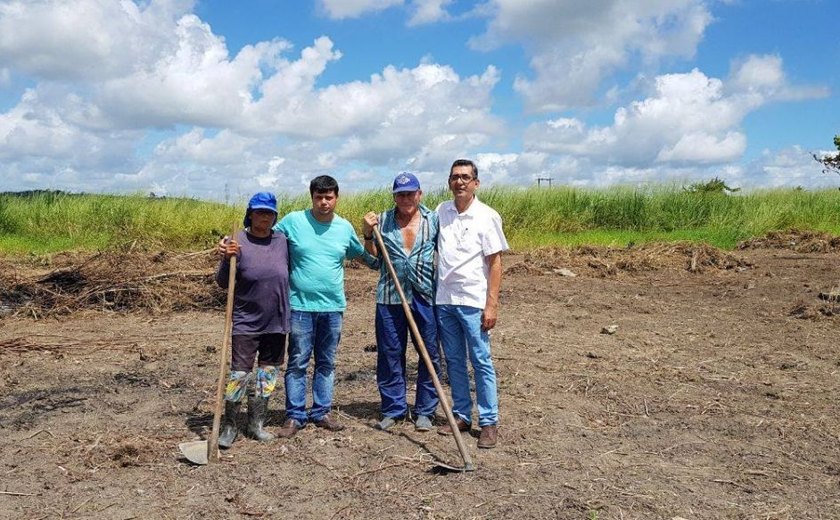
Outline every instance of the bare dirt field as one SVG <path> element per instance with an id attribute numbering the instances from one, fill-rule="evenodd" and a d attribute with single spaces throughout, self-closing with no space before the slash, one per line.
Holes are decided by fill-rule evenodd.
<path id="1" fill-rule="evenodd" d="M 808 519 L 840 517 L 840 302 L 840 242 L 836 238 L 792 233 L 774 235 L 729 253 L 699 246 L 659 245 L 621 249 L 548 250 L 506 257 L 500 320 L 492 335 L 502 412 L 499 446 L 493 450 L 476 449 L 477 431 L 464 439 L 478 470 L 468 473 L 435 472 L 434 461 L 461 464 L 453 438 L 415 431 L 409 422 L 383 433 L 372 428 L 378 417 L 373 326 L 374 271 L 347 269 L 348 308 L 339 354 L 335 393 L 336 415 L 349 427 L 335 434 L 309 426 L 291 440 L 262 444 L 241 437 L 217 464 L 195 467 L 180 458 L 177 443 L 207 437 L 211 425 L 218 354 L 223 332 L 223 294 L 212 286 L 213 260 L 207 252 L 188 255 L 127 251 L 122 256 L 0 260 L 0 517 L 22 519 L 71 518 L 455 518 L 698 519 L 703 518 Z M 272 400 L 270 430 L 282 423 L 283 401 Z"/>

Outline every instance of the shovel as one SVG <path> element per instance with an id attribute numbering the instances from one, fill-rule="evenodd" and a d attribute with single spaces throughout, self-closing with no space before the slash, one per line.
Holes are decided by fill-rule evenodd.
<path id="1" fill-rule="evenodd" d="M 230 356 L 229 352 L 232 329 L 232 321 L 236 268 L 236 255 L 229 259 L 230 265 L 227 294 L 224 334 L 222 344 L 219 363 L 219 371 L 212 429 L 210 439 L 180 443 L 179 448 L 183 456 L 190 462 L 197 465 L 205 465 L 209 462 L 218 462 L 219 457 L 218 448 L 218 441 L 223 404 L 223 400 L 227 375 L 227 364 Z M 236 237 L 237 227 L 235 224 L 230 237 Z"/>
<path id="2" fill-rule="evenodd" d="M 463 467 L 450 466 L 439 461 L 435 463 L 436 468 L 446 471 L 466 472 L 474 471 L 475 467 L 466 449 L 450 405 L 444 393 L 435 369 L 419 331 L 384 243 L 377 224 L 373 229 L 379 249 L 385 262 L 388 271 L 397 290 L 405 314 L 418 351 L 431 377 L 440 402 L 452 431 L 458 449 L 464 463 Z"/>

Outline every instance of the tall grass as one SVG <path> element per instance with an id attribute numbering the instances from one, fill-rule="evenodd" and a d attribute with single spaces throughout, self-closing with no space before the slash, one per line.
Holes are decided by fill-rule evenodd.
<path id="1" fill-rule="evenodd" d="M 791 189 L 765 190 L 742 194 L 692 193 L 675 186 L 661 186 L 645 189 L 618 187 L 601 190 L 585 190 L 568 188 L 511 190 L 507 189 L 491 189 L 479 194 L 482 200 L 498 210 L 504 219 L 506 232 L 514 244 L 526 247 L 558 242 L 568 244 L 581 242 L 618 245 L 653 240 L 681 240 L 704 241 L 723 247 L 734 247 L 738 241 L 775 230 L 793 228 L 840 233 L 840 193 L 836 190 L 808 191 Z"/>
<path id="2" fill-rule="evenodd" d="M 45 192 L 40 192 L 28 196 L 0 195 L 0 251 L 43 253 L 69 249 L 88 250 L 101 249 L 134 242 L 177 249 L 187 249 L 207 246 L 228 228 L 240 213 L 238 209 L 221 204 L 188 199 L 152 199 L 141 196 L 80 195 Z"/>
<path id="3" fill-rule="evenodd" d="M 507 187 L 481 188 L 478 196 L 501 214 L 509 241 L 514 248 L 522 249 L 553 244 L 575 245 L 583 243 L 617 245 L 654 240 L 682 240 L 705 241 L 721 247 L 733 247 L 738 241 L 773 230 L 797 228 L 840 234 L 840 195 L 838 191 L 769 190 L 726 195 L 721 193 L 691 193 L 674 185 L 641 189 L 617 187 L 600 190 L 576 189 L 567 187 L 522 189 Z M 27 195 L 0 194 L 0 251 L 16 253 L 46 253 L 70 249 L 95 250 L 133 243 L 170 249 L 191 250 L 210 247 L 237 222 L 241 224 L 244 208 L 184 198 L 149 198 L 141 196 L 78 195 L 50 192 L 41 192 Z M 341 195 L 337 212 L 359 228 L 362 216 L 369 210 L 380 211 L 392 205 L 391 195 L 385 190 Z M 278 205 L 281 214 L 311 206 L 308 193 L 295 196 L 279 196 Z M 450 197 L 446 190 L 425 194 L 424 203 L 431 208 Z"/>

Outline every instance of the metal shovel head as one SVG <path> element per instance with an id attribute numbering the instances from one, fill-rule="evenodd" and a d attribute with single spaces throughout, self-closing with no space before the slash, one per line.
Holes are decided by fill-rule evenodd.
<path id="1" fill-rule="evenodd" d="M 180 443 L 179 448 L 183 456 L 190 462 L 197 465 L 204 465 L 208 464 L 208 443 L 205 439 L 199 441 L 195 441 Z"/>
<path id="2" fill-rule="evenodd" d="M 471 463 L 469 463 L 464 466 L 453 466 L 442 462 L 436 461 L 432 469 L 432 472 L 442 474 L 457 472 L 459 473 L 475 471 L 475 466 Z"/>

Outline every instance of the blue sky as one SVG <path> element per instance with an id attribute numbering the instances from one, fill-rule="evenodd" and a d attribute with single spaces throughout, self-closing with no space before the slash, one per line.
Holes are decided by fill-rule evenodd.
<path id="1" fill-rule="evenodd" d="M 211 0 L 0 0 L 0 191 L 48 189 L 102 193 L 146 193 L 238 201 L 259 190 L 301 193 L 315 175 L 332 174 L 346 192 L 385 187 L 399 170 L 415 171 L 427 190 L 443 187 L 449 164 L 458 157 L 476 160 L 484 185 L 531 186 L 540 177 L 552 177 L 556 184 L 591 187 L 691 182 L 717 177 L 745 189 L 838 186 L 840 178 L 822 173 L 810 154 L 831 151 L 833 135 L 840 134 L 840 38 L 835 34 L 840 5 L 834 0 L 593 0 L 491 0 L 476 2 L 449 0 Z"/>

